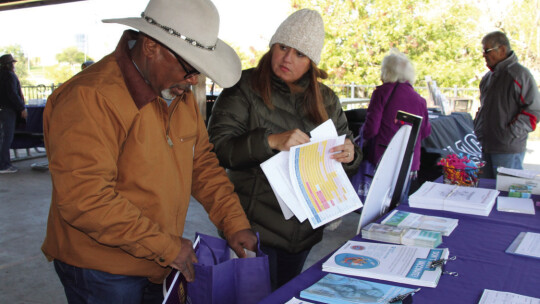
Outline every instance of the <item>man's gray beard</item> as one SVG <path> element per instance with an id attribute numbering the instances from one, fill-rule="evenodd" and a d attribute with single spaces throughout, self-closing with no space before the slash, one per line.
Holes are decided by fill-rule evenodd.
<path id="1" fill-rule="evenodd" d="M 170 89 L 165 89 L 161 91 L 161 97 L 165 99 L 172 100 L 177 97 L 176 96 L 176 95 L 172 93 Z"/>
<path id="2" fill-rule="evenodd" d="M 178 96 L 172 93 L 170 88 L 169 88 L 161 91 L 161 96 L 162 98 L 171 100 L 177 97 Z M 171 88 L 174 88 L 179 88 L 183 90 L 185 92 L 183 93 L 190 91 L 191 89 L 191 85 L 189 84 L 180 84 Z"/>

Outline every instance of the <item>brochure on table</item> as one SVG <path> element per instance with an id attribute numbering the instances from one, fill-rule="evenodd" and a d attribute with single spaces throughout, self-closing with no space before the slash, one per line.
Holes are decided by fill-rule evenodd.
<path id="1" fill-rule="evenodd" d="M 442 234 L 441 232 L 394 226 L 375 223 L 370 223 L 362 228 L 362 238 L 384 242 L 388 243 L 401 244 L 410 246 L 414 246 L 434 248 L 438 246 L 442 243 Z"/>
<path id="2" fill-rule="evenodd" d="M 535 209 L 533 200 L 528 198 L 523 198 L 511 197 L 499 196 L 497 199 L 497 210 L 500 211 L 507 212 L 520 213 L 534 215 L 535 213 Z"/>
<path id="3" fill-rule="evenodd" d="M 491 189 L 461 186 L 431 182 L 427 181 L 418 190 L 409 197 L 409 207 L 438 210 L 442 210 L 460 213 L 471 214 L 485 216 L 489 215 L 496 201 L 499 191 Z"/>
<path id="4" fill-rule="evenodd" d="M 292 298 L 284 304 L 312 304 L 314 303 L 310 302 L 304 300 L 298 299 L 295 297 Z"/>
<path id="5" fill-rule="evenodd" d="M 486 289 L 484 289 L 482 296 L 478 304 L 540 304 L 540 299 L 508 292 L 497 291 Z"/>
<path id="6" fill-rule="evenodd" d="M 322 266 L 323 271 L 370 278 L 427 287 L 436 287 L 442 272 L 441 267 L 432 267 L 432 262 L 436 261 L 447 260 L 449 252 L 447 248 L 431 248 L 353 241 L 348 241 L 329 258 Z"/>
<path id="7" fill-rule="evenodd" d="M 400 227 L 412 228 L 425 230 L 436 231 L 443 233 L 443 236 L 449 236 L 458 225 L 458 219 L 444 217 L 432 216 L 398 210 L 394 210 L 380 223 L 382 224 Z"/>
<path id="8" fill-rule="evenodd" d="M 521 232 L 507 249 L 506 252 L 512 254 L 520 255 L 525 256 L 536 258 L 540 258 L 540 234 L 531 232 Z"/>
<path id="9" fill-rule="evenodd" d="M 302 222 L 307 218 L 314 229 L 319 227 L 355 210 L 361 208 L 362 204 L 341 164 L 330 157 L 330 148 L 344 143 L 345 139 L 344 135 L 338 137 L 333 122 L 329 120 L 311 132 L 312 138 L 311 142 L 306 144 L 292 147 L 289 152 L 284 151 L 279 153 L 261 164 L 261 167 L 274 191 L 286 219 L 290 219 L 294 215 Z"/>
<path id="10" fill-rule="evenodd" d="M 330 304 L 352 304 L 359 303 L 368 304 L 395 303 L 391 301 L 396 299 L 413 295 L 410 295 L 418 290 L 385 284 L 377 283 L 335 274 L 328 274 L 320 280 L 300 293 L 300 297 L 307 299 Z"/>

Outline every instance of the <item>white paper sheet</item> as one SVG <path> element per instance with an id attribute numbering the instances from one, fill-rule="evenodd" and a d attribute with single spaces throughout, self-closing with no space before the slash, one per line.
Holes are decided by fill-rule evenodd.
<path id="1" fill-rule="evenodd" d="M 499 196 L 497 199 L 497 211 L 511 212 L 529 214 L 535 215 L 535 210 L 534 203 L 532 199 L 524 198 L 509 197 Z"/>
<path id="2" fill-rule="evenodd" d="M 362 207 L 362 203 L 352 185 L 340 162 L 330 158 L 333 153 L 328 152 L 332 147 L 342 145 L 345 139 L 345 134 L 340 137 L 317 141 L 302 145 L 291 147 L 289 158 L 289 169 L 291 182 L 296 195 L 310 222 L 313 228 L 317 228 L 357 209 Z"/>
<path id="3" fill-rule="evenodd" d="M 290 179 L 288 163 L 289 161 L 289 151 L 282 151 L 266 161 L 261 163 L 261 167 L 267 178 L 277 198 L 285 218 L 287 220 L 291 218 L 293 213 L 301 223 L 306 220 L 307 216 L 301 206 L 292 187 Z"/>
<path id="4" fill-rule="evenodd" d="M 281 151 L 260 165 L 270 184 L 279 203 L 285 219 L 290 219 L 293 215 L 297 217 L 300 222 L 305 221 L 308 216 L 292 185 L 290 177 L 289 163 L 290 151 Z M 339 138 L 336 129 L 331 119 L 329 119 L 310 132 L 312 142 L 329 139 Z M 336 145 L 343 144 L 344 140 L 344 135 L 340 141 L 334 144 Z"/>
<path id="5" fill-rule="evenodd" d="M 535 298 L 517 294 L 508 292 L 494 291 L 495 290 L 484 289 L 482 296 L 478 304 L 540 304 L 540 299 Z"/>
<path id="6" fill-rule="evenodd" d="M 519 255 L 528 256 L 538 258 L 540 258 L 540 234 L 531 232 L 521 232 L 516 238 L 506 251 L 508 253 Z"/>
<path id="7" fill-rule="evenodd" d="M 436 287 L 442 272 L 441 267 L 431 268 L 431 262 L 443 259 L 448 259 L 449 252 L 447 248 L 431 248 L 355 241 L 348 241 L 331 256 L 327 261 L 322 264 L 323 271 L 390 281 L 407 284 L 429 287 Z"/>
<path id="8" fill-rule="evenodd" d="M 540 173 L 539 171 L 527 170 L 514 169 L 502 167 L 498 167 L 497 170 L 498 173 L 506 174 L 508 175 L 520 177 L 530 179 L 536 179 L 540 180 Z"/>

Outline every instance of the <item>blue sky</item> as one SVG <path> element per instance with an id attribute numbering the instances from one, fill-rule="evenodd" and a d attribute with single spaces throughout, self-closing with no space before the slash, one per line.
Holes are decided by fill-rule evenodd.
<path id="1" fill-rule="evenodd" d="M 121 34 L 127 27 L 115 24 L 103 24 L 100 20 L 108 18 L 137 17 L 146 7 L 148 0 L 86 0 L 72 3 L 6 11 L 0 11 L 0 46 L 6 46 L 16 44 L 20 44 L 28 57 L 41 57 L 44 64 L 52 64 L 57 53 L 70 46 L 77 46 L 77 36 L 86 37 L 87 53 L 95 59 L 99 59 L 113 50 Z M 212 0 L 220 13 L 220 38 L 243 48 L 253 46 L 259 49 L 265 49 L 274 31 L 290 12 L 289 0 Z"/>

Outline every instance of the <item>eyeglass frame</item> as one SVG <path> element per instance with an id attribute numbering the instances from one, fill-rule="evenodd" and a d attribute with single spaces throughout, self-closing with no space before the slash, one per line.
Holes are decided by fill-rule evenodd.
<path id="1" fill-rule="evenodd" d="M 492 51 L 500 48 L 500 46 L 496 46 L 498 47 L 495 47 L 483 50 L 483 54 L 487 55 L 488 53 Z"/>
<path id="2" fill-rule="evenodd" d="M 192 70 L 188 70 L 188 69 L 186 66 L 187 62 L 184 61 L 180 56 L 173 51 L 168 48 L 167 49 L 176 59 L 179 62 L 186 74 L 184 75 L 184 79 L 187 80 L 193 77 L 201 74 L 197 69 L 193 68 Z"/>

